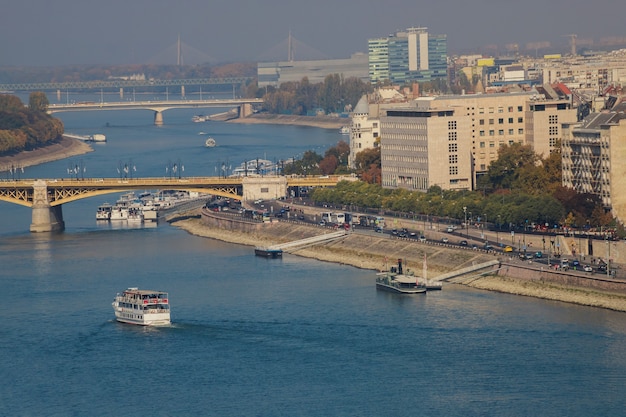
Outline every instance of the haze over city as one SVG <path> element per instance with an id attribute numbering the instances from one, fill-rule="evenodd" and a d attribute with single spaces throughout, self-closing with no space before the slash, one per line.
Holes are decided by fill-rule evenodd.
<path id="1" fill-rule="evenodd" d="M 184 64 L 214 63 L 238 61 L 287 60 L 287 40 L 290 30 L 296 40 L 295 59 L 347 58 L 354 52 L 367 52 L 367 40 L 411 27 L 427 27 L 430 33 L 448 35 L 448 53 L 475 51 L 486 48 L 494 53 L 506 51 L 506 45 L 517 43 L 522 50 L 529 44 L 552 45 L 544 52 L 549 53 L 553 49 L 566 49 L 571 35 L 576 34 L 579 45 L 591 48 L 608 42 L 623 45 L 623 17 L 626 13 L 626 3 L 609 0 L 584 1 L 578 0 L 529 0 L 522 2 L 507 0 L 442 0 L 435 2 L 400 0 L 368 3 L 322 0 L 311 2 L 279 0 L 256 1 L 248 0 L 215 0 L 210 2 L 194 0 L 145 0 L 94 2 L 81 2 L 74 0 L 26 0 L 5 5 L 0 20 L 0 66 L 54 66 L 74 64 L 111 64 L 176 63 L 175 45 L 179 36 L 183 40 Z"/>

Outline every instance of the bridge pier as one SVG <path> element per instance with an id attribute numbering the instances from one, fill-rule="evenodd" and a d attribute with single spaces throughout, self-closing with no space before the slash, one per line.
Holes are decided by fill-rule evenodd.
<path id="1" fill-rule="evenodd" d="M 44 232 L 55 232 L 64 230 L 64 224 L 61 205 L 52 207 L 48 200 L 47 185 L 45 181 L 38 180 L 33 183 L 33 195 L 32 218 L 32 222 L 30 226 L 30 231 L 35 233 Z"/>
<path id="2" fill-rule="evenodd" d="M 243 118 L 247 117 L 252 114 L 252 105 L 248 103 L 243 103 L 239 108 L 239 118 Z"/>
<path id="3" fill-rule="evenodd" d="M 162 126 L 163 124 L 163 116 L 162 111 L 155 111 L 154 120 L 154 124 L 157 126 Z"/>
<path id="4" fill-rule="evenodd" d="M 242 181 L 243 189 L 243 201 L 251 201 L 259 199 L 267 200 L 278 199 L 287 195 L 287 179 L 283 176 L 275 176 L 253 177 L 243 177 Z"/>

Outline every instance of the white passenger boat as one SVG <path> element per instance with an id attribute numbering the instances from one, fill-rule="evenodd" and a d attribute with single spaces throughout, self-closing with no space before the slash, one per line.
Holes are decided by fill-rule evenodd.
<path id="1" fill-rule="evenodd" d="M 205 146 L 208 147 L 214 147 L 216 146 L 216 142 L 214 138 L 210 137 L 208 137 L 205 142 Z"/>
<path id="2" fill-rule="evenodd" d="M 378 273 L 376 277 L 376 289 L 401 294 L 425 294 L 427 290 L 426 286 L 420 282 L 419 278 L 409 273 L 403 274 L 402 259 L 398 259 L 398 263 L 397 267 L 393 267 L 388 271 Z"/>
<path id="3" fill-rule="evenodd" d="M 206 115 L 196 115 L 192 117 L 192 121 L 195 123 L 199 123 L 208 121 L 209 119 L 210 121 L 210 116 Z"/>
<path id="4" fill-rule="evenodd" d="M 167 292 L 148 290 L 140 290 L 136 287 L 132 287 L 121 293 L 117 294 L 112 304 L 117 321 L 125 323 L 149 326 L 161 326 L 171 324 L 169 298 Z"/>
<path id="5" fill-rule="evenodd" d="M 110 218 L 111 221 L 119 221 L 128 220 L 128 217 L 129 211 L 128 207 L 120 206 L 117 205 L 112 207 Z"/>
<path id="6" fill-rule="evenodd" d="M 92 134 L 94 135 L 90 135 L 88 141 L 97 142 L 106 142 L 106 136 L 103 134 Z"/>
<path id="7" fill-rule="evenodd" d="M 106 221 L 110 220 L 111 217 L 112 207 L 109 203 L 104 203 L 98 207 L 96 215 L 96 220 L 101 220 Z"/>
<path id="8" fill-rule="evenodd" d="M 127 219 L 129 223 L 142 223 L 144 219 L 143 211 L 142 210 L 142 206 L 137 204 L 134 204 L 128 208 L 128 214 Z"/>

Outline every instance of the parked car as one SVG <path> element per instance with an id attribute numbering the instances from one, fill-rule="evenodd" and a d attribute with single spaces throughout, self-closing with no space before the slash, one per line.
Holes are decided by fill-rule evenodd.
<path id="1" fill-rule="evenodd" d="M 423 235 L 419 237 L 419 241 L 422 242 L 426 242 L 426 240 L 427 240 L 425 236 L 423 236 Z"/>
<path id="2" fill-rule="evenodd" d="M 493 250 L 493 246 L 489 244 L 485 244 L 483 247 L 483 249 L 488 250 Z"/>
<path id="3" fill-rule="evenodd" d="M 450 240 L 446 237 L 444 237 L 443 239 L 442 237 L 442 242 L 444 243 L 448 243 L 449 241 Z"/>
<path id="4" fill-rule="evenodd" d="M 452 226 L 448 226 L 446 230 L 446 232 L 450 233 L 454 232 L 454 227 Z"/>
<path id="5" fill-rule="evenodd" d="M 461 240 L 459 243 L 460 246 L 468 246 L 468 244 L 467 240 Z"/>
<path id="6" fill-rule="evenodd" d="M 584 265 L 583 270 L 586 272 L 593 272 L 593 268 L 589 265 Z"/>
<path id="7" fill-rule="evenodd" d="M 513 248 L 510 246 L 508 245 L 503 248 L 503 252 L 508 253 L 513 252 Z"/>
<path id="8" fill-rule="evenodd" d="M 535 258 L 539 258 L 538 259 L 543 257 L 543 253 L 541 251 L 537 251 L 535 254 Z"/>

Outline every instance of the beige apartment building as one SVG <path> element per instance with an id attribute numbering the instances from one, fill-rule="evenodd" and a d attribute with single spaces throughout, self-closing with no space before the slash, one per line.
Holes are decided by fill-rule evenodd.
<path id="1" fill-rule="evenodd" d="M 388 109 L 400 106 L 405 106 L 409 100 L 408 95 L 414 94 L 417 95 L 417 91 L 401 93 L 396 88 L 381 88 L 370 95 L 363 95 L 351 113 L 350 136 L 350 142 L 349 167 L 354 169 L 357 168 L 355 162 L 357 154 L 361 151 L 379 146 L 377 141 L 380 136 L 380 117 L 382 108 Z"/>
<path id="2" fill-rule="evenodd" d="M 380 120 L 382 179 L 382 186 L 389 188 L 404 188 L 426 192 L 431 186 L 437 185 L 444 189 L 474 190 L 477 176 L 486 173 L 491 162 L 497 159 L 500 146 L 516 143 L 529 144 L 541 155 L 546 156 L 558 146 L 561 138 L 561 123 L 576 121 L 576 110 L 571 107 L 571 97 L 547 98 L 549 94 L 541 94 L 536 90 L 525 92 L 425 97 L 407 103 L 405 107 L 384 110 Z"/>
<path id="3" fill-rule="evenodd" d="M 609 111 L 591 114 L 582 122 L 570 123 L 563 125 L 562 158 L 562 185 L 582 193 L 590 193 L 600 197 L 605 208 L 611 210 L 613 216 L 622 222 L 626 221 L 626 188 L 623 181 L 626 176 L 626 103 L 622 102 Z"/>

